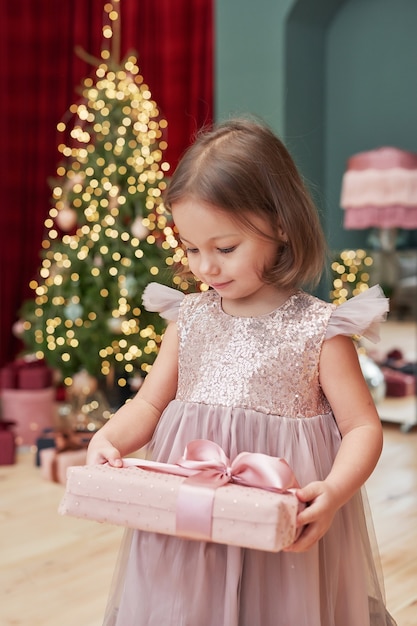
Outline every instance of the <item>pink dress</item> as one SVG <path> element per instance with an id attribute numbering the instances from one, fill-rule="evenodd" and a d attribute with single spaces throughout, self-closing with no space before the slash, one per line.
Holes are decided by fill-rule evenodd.
<path id="1" fill-rule="evenodd" d="M 187 443 L 193 439 L 204 438 L 217 442 L 231 459 L 242 451 L 260 452 L 286 458 L 301 485 L 325 478 L 331 469 L 341 438 L 329 404 L 319 385 L 319 358 L 323 341 L 337 334 L 360 334 L 375 338 L 375 323 L 384 319 L 389 304 L 377 286 L 337 308 L 299 290 L 273 313 L 253 318 L 232 317 L 222 310 L 220 298 L 215 291 L 184 296 L 166 287 L 153 284 L 145 291 L 144 304 L 151 310 L 159 310 L 164 317 L 177 320 L 179 339 L 179 377 L 176 397 L 164 410 L 149 447 L 151 459 L 174 463 L 182 454 Z M 176 538 L 138 531 L 126 531 L 104 622 L 105 626 L 389 626 L 396 624 L 386 611 L 370 542 L 371 533 L 365 517 L 362 491 L 356 494 L 336 515 L 331 528 L 317 545 L 305 553 L 271 553 Z"/>

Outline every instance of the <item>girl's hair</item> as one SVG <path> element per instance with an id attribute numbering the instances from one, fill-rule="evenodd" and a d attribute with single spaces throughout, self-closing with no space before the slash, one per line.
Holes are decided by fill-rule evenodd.
<path id="1" fill-rule="evenodd" d="M 279 243 L 279 250 L 275 264 L 264 272 L 263 280 L 281 287 L 294 287 L 317 284 L 323 270 L 326 246 L 317 210 L 286 147 L 266 125 L 246 119 L 233 119 L 215 126 L 211 131 L 204 130 L 199 133 L 195 142 L 189 147 L 180 161 L 169 184 L 164 200 L 165 206 L 170 210 L 175 203 L 188 197 L 192 197 L 216 207 L 245 227 Z M 253 214 L 268 220 L 269 232 L 260 233 L 250 221 Z M 288 241 L 283 243 L 279 236 L 279 228 L 284 231 Z"/>

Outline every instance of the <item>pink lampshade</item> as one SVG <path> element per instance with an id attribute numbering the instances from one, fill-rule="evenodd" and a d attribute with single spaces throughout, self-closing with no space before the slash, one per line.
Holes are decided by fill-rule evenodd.
<path id="1" fill-rule="evenodd" d="M 417 154 L 405 151 L 392 147 L 383 147 L 378 149 L 356 154 L 349 158 L 347 164 L 347 169 L 343 177 L 340 204 L 345 211 L 344 218 L 344 228 L 349 229 L 363 229 L 371 227 L 417 229 Z"/>

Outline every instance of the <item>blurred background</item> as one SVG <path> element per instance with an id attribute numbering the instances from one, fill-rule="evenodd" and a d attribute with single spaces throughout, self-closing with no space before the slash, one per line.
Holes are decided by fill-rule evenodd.
<path id="1" fill-rule="evenodd" d="M 412 0 L 264 0 L 260 4 L 247 0 L 122 0 L 113 3 L 102 0 L 37 0 L 1 0 L 0 45 L 1 80 L 0 105 L 2 124 L 2 208 L 0 215 L 1 309 L 1 367 L 10 363 L 27 348 L 22 331 L 22 305 L 36 296 L 30 282 L 38 279 L 48 228 L 55 231 L 47 221 L 51 207 L 58 206 L 52 191 L 63 156 L 58 124 L 64 121 L 70 135 L 70 107 L 86 98 L 81 86 L 88 77 L 94 81 L 102 50 L 107 47 L 121 64 L 134 50 L 140 74 L 168 127 L 164 131 L 164 159 L 172 171 L 199 128 L 234 115 L 249 113 L 261 117 L 283 138 L 295 159 L 319 207 L 332 258 L 317 295 L 338 303 L 379 281 L 391 301 L 390 318 L 412 330 L 417 317 L 417 202 L 416 198 L 417 110 L 416 40 L 417 4 Z M 399 169 L 409 177 L 410 196 L 392 200 L 394 215 L 389 222 L 380 221 L 379 205 L 367 224 L 346 219 L 351 206 L 344 206 L 341 196 L 346 173 L 357 169 L 351 158 L 386 148 L 394 148 L 401 157 L 383 166 L 380 181 Z M 359 166 L 359 184 L 367 186 L 367 171 L 380 167 L 370 160 L 366 168 Z M 115 36 L 105 29 L 115 25 L 114 9 L 119 14 Z M 362 209 L 359 191 L 353 209 Z M 364 210 L 370 202 L 365 193 Z M 403 167 L 403 154 L 410 162 Z M 409 219 L 404 221 L 404 205 Z"/>

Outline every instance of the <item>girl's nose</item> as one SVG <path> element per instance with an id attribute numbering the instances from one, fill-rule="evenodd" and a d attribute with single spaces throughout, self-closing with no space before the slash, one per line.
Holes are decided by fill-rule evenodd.
<path id="1" fill-rule="evenodd" d="M 217 274 L 219 269 L 218 264 L 212 255 L 201 255 L 200 260 L 200 272 L 203 274 L 208 274 L 210 275 Z"/>

